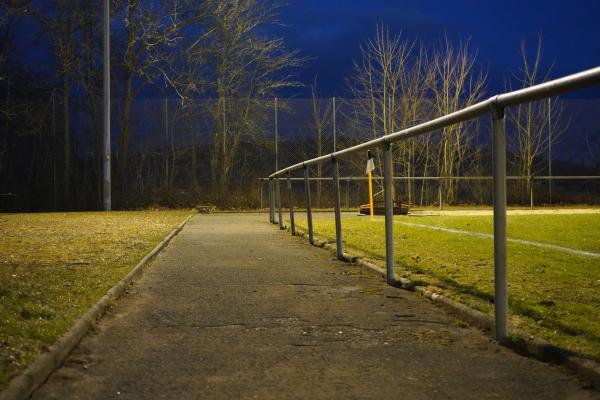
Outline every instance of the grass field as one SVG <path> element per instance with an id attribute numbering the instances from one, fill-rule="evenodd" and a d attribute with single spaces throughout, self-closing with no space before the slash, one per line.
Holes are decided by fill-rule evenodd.
<path id="1" fill-rule="evenodd" d="M 110 212 L 19 214 L 0 214 L 0 336 L 0 389 L 7 383 L 11 376 L 24 367 L 38 355 L 42 349 L 52 344 L 58 337 L 69 329 L 75 319 L 85 311 L 111 287 L 129 272 L 135 265 L 188 215 L 191 211 L 137 211 L 133 212 Z"/>
<path id="2" fill-rule="evenodd" d="M 600 360 L 600 258 L 569 253 L 559 249 L 539 247 L 522 243 L 508 242 L 509 296 L 511 323 L 551 342 L 580 354 Z M 493 233 L 493 216 L 445 216 L 395 217 L 395 229 L 396 273 L 430 286 L 435 290 L 489 314 L 493 313 L 493 239 L 476 235 Z M 513 215 L 508 217 L 508 238 L 531 241 L 600 254 L 600 214 L 577 215 L 573 214 L 556 215 Z M 374 259 L 384 260 L 385 252 L 384 219 L 379 216 L 374 222 L 365 217 L 349 217 L 343 219 L 343 241 L 351 252 Z M 334 241 L 335 231 L 333 218 L 316 218 L 314 222 L 315 234 L 320 238 Z M 449 228 L 467 233 L 449 232 L 429 227 Z M 306 220 L 300 220 L 298 225 L 306 230 Z"/>

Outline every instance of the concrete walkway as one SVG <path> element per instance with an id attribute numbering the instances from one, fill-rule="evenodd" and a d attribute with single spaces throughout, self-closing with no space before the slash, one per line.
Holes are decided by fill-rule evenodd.
<path id="1" fill-rule="evenodd" d="M 506 399 L 595 399 L 598 393 L 585 388 L 585 383 L 560 368 L 522 357 L 498 345 L 476 329 L 461 327 L 454 317 L 412 293 L 387 287 L 380 279 L 366 273 L 362 268 L 335 261 L 327 251 L 312 247 L 269 224 L 265 215 L 218 214 L 195 216 L 129 292 L 82 342 L 65 363 L 32 398 L 37 399 L 463 399 L 501 398 Z"/>

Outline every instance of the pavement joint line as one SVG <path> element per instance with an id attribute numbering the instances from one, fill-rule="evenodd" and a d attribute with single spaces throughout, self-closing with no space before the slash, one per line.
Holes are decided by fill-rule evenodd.
<path id="1" fill-rule="evenodd" d="M 592 382 L 596 388 L 600 388 L 600 363 L 594 360 L 581 357 L 565 349 L 552 344 L 542 339 L 536 337 L 522 330 L 511 329 L 511 340 L 497 342 L 521 355 L 529 356 L 543 362 L 560 364 L 577 374 Z M 450 298 L 432 291 L 425 286 L 418 285 L 409 279 L 394 274 L 394 280 L 397 284 L 392 286 L 405 290 L 417 292 L 432 302 L 440 305 L 469 323 L 481 329 L 484 333 L 492 334 L 494 326 L 494 321 L 492 317 L 480 311 L 476 310 Z M 385 278 L 386 270 L 370 261 L 355 255 L 344 253 L 345 259 L 339 261 L 358 264 Z M 323 243 L 314 235 L 314 247 L 319 247 L 334 253 L 336 252 L 335 246 L 320 246 L 316 243 Z M 308 235 L 296 227 L 296 236 L 305 238 L 308 243 Z"/>
<path id="2" fill-rule="evenodd" d="M 40 386 L 41 386 L 52 373 L 61 366 L 64 361 L 96 322 L 103 317 L 113 303 L 125 293 L 133 281 L 141 276 L 145 269 L 181 230 L 194 214 L 187 217 L 175 228 L 123 278 L 103 295 L 97 302 L 78 318 L 74 322 L 69 330 L 56 340 L 47 351 L 44 351 L 20 373 L 14 377 L 0 394 L 0 400 L 26 400 Z"/>

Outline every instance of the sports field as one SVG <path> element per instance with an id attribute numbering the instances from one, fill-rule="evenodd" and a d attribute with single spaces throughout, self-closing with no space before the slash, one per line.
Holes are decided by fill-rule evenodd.
<path id="1" fill-rule="evenodd" d="M 580 354 L 600 359 L 600 210 L 562 210 L 558 212 L 510 212 L 508 218 L 508 238 L 509 301 L 512 326 L 517 326 L 545 339 Z M 471 216 L 469 212 L 454 211 L 441 213 L 424 212 L 395 217 L 396 273 L 430 286 L 434 290 L 449 296 L 483 312 L 493 314 L 493 218 L 490 212 L 478 212 Z M 376 260 L 385 260 L 384 218 L 377 217 L 371 222 L 368 217 L 343 214 L 343 238 L 347 251 Z M 322 239 L 334 241 L 335 229 L 332 214 L 315 214 L 314 225 L 315 235 Z M 298 213 L 298 227 L 306 230 L 306 221 Z"/>

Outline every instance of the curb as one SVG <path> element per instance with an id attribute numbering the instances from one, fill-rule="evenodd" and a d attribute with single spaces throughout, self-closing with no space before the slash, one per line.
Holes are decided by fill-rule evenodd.
<path id="1" fill-rule="evenodd" d="M 534 358 L 540 361 L 562 365 L 571 371 L 582 376 L 591 381 L 595 388 L 600 389 L 600 363 L 593 360 L 577 356 L 571 352 L 520 330 L 513 329 L 509 340 L 498 343 L 520 354 Z M 424 286 L 418 285 L 418 283 L 394 274 L 394 286 L 403 289 L 417 292 L 432 302 L 442 306 L 468 323 L 477 327 L 487 333 L 493 332 L 495 323 L 493 318 L 486 314 L 428 289 Z M 386 270 L 370 261 L 348 253 L 344 253 L 344 261 L 358 264 L 385 278 Z M 330 243 L 314 237 L 314 246 L 324 248 L 336 254 L 336 246 Z M 296 228 L 296 236 L 305 237 L 306 233 Z"/>
<path id="2" fill-rule="evenodd" d="M 40 385 L 44 383 L 50 374 L 56 370 L 87 333 L 90 327 L 105 314 L 113 302 L 121 296 L 132 282 L 143 273 L 148 264 L 156 257 L 181 230 L 193 215 L 190 215 L 182 222 L 161 242 L 136 265 L 133 269 L 104 295 L 89 309 L 75 321 L 71 328 L 56 341 L 48 350 L 40 355 L 23 371 L 10 381 L 8 385 L 0 394 L 0 400 L 23 400 L 28 398 Z"/>

